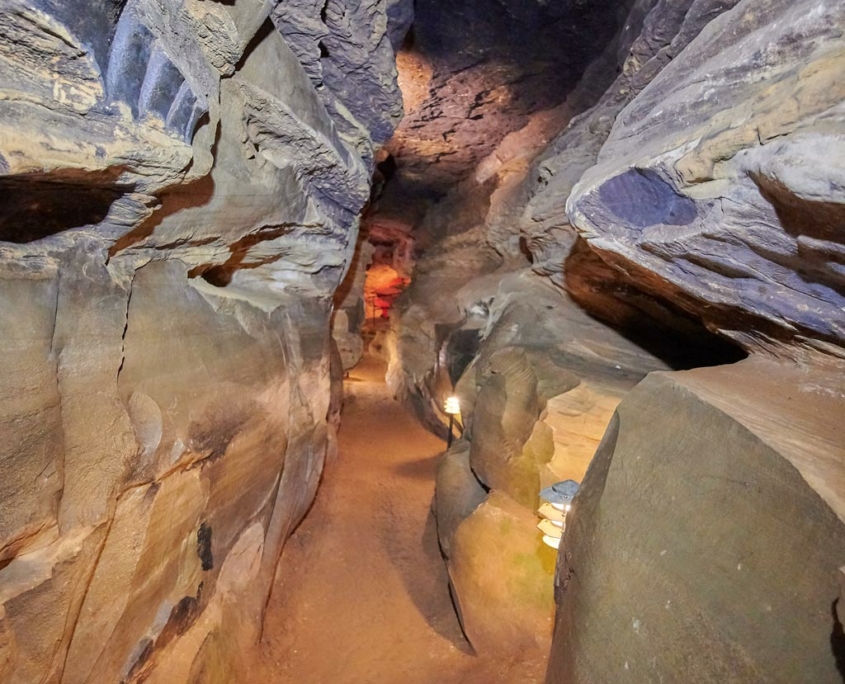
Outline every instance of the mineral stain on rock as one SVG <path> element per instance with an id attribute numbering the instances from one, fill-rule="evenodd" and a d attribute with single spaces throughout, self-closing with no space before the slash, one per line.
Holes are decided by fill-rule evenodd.
<path id="1" fill-rule="evenodd" d="M 697 214 L 695 204 L 692 200 L 680 194 L 654 170 L 634 168 L 610 179 L 599 188 L 599 196 L 601 201 L 616 217 L 635 226 L 643 228 L 660 224 L 680 226 L 687 225 L 694 221 Z"/>
<path id="2" fill-rule="evenodd" d="M 249 418 L 247 410 L 231 402 L 227 410 L 220 404 L 213 405 L 201 419 L 191 424 L 189 428 L 189 437 L 191 446 L 199 453 L 207 454 L 207 459 L 216 459 L 225 454 L 229 446 L 242 429 Z"/>
<path id="3" fill-rule="evenodd" d="M 135 678 L 150 658 L 153 653 L 155 647 L 155 643 L 151 638 L 147 637 L 140 641 L 136 647 L 136 651 L 133 655 L 133 661 L 125 677 L 121 680 L 121 684 L 126 684 L 134 680 L 137 681 Z"/>
<path id="4" fill-rule="evenodd" d="M 201 561 L 201 566 L 203 571 L 208 571 L 213 569 L 214 565 L 214 561 L 212 551 L 212 527 L 206 522 L 202 522 L 197 532 L 197 554 Z"/>
<path id="5" fill-rule="evenodd" d="M 182 598 L 172 610 L 164 627 L 156 640 L 156 646 L 160 648 L 166 645 L 176 637 L 183 635 L 194 622 L 199 614 L 201 609 L 199 601 L 202 593 L 202 584 L 201 582 L 196 596 L 186 596 Z"/>

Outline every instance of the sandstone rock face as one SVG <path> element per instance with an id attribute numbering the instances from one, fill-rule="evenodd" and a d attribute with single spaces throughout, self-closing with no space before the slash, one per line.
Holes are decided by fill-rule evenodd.
<path id="1" fill-rule="evenodd" d="M 465 441 L 459 441 L 445 454 L 438 468 L 436 484 L 436 501 L 435 510 L 437 519 L 438 535 L 442 551 L 448 559 L 455 532 L 461 524 L 486 498 L 486 491 L 471 470 L 469 460 L 469 444 Z"/>
<path id="2" fill-rule="evenodd" d="M 590 107 L 571 122 L 533 162 L 532 170 L 523 183 L 519 206 L 524 210 L 518 228 L 533 256 L 533 269 L 548 276 L 584 305 L 615 324 L 628 325 L 644 313 L 652 319 L 677 321 L 677 313 L 665 311 L 654 297 L 643 296 L 642 290 L 632 285 L 631 279 L 599 259 L 595 252 L 584 245 L 566 210 L 566 200 L 584 173 L 594 165 L 616 119 L 628 103 L 716 17 L 736 4 L 737 0 L 697 0 L 693 2 L 642 2 L 635 5 L 615 45 L 610 45 L 600 59 L 596 60 L 569 99 L 576 112 Z M 604 92 L 595 86 L 614 64 L 620 73 Z"/>
<path id="3" fill-rule="evenodd" d="M 845 12 L 840 2 L 758 2 L 746 0 L 716 19 L 634 99 L 618 117 L 595 165 L 580 181 L 569 200 L 569 214 L 595 250 L 610 263 L 631 265 L 633 282 L 669 298 L 753 349 L 786 343 L 798 349 L 821 348 L 841 356 L 844 317 L 841 280 L 842 165 L 842 34 Z"/>
<path id="4" fill-rule="evenodd" d="M 598 325 L 571 303 L 563 308 L 556 290 L 535 274 L 527 271 L 503 279 L 483 339 L 455 387 L 461 402 L 463 437 L 445 456 L 438 473 L 435 502 L 440 543 L 447 560 L 453 594 L 466 635 L 478 652 L 517 652 L 524 648 L 548 649 L 551 639 L 553 550 L 543 544 L 536 513 L 540 489 L 567 477 L 581 479 L 618 401 L 648 370 L 665 368 L 662 362 L 605 326 Z"/>
<path id="5" fill-rule="evenodd" d="M 502 493 L 494 492 L 489 495 L 456 530 L 448 562 L 449 572 L 456 604 L 465 633 L 475 649 L 488 652 L 496 648 L 515 653 L 533 648 L 548 648 L 554 609 L 551 578 L 554 571 L 555 552 L 542 544 L 542 534 L 536 527 L 535 517 L 527 510 Z"/>
<path id="6" fill-rule="evenodd" d="M 374 249 L 368 241 L 359 239 L 354 253 L 349 271 L 335 294 L 335 304 L 332 322 L 332 335 L 338 347 L 343 370 L 349 370 L 359 362 L 363 354 L 364 348 L 362 332 L 366 314 L 365 310 L 364 291 L 365 280 Z"/>
<path id="7" fill-rule="evenodd" d="M 323 17 L 307 3 L 102 0 L 86 4 L 4 2 L 0 20 L 0 179 L 5 203 L 0 215 L 0 447 L 0 677 L 4 682 L 233 681 L 243 679 L 283 544 L 312 501 L 336 425 L 338 400 L 330 400 L 332 294 L 351 263 L 359 212 L 368 198 L 375 147 L 389 135 L 401 112 L 385 2 L 358 3 L 349 14 L 339 1 Z M 319 35 L 331 53 L 311 61 L 309 30 Z"/>
<path id="8" fill-rule="evenodd" d="M 385 199 L 384 209 L 407 221 L 409 208 L 393 205 L 393 199 L 412 204 L 422 198 L 444 196 L 452 185 L 465 179 L 476 165 L 493 152 L 505 136 L 524 127 L 535 112 L 552 109 L 562 103 L 583 69 L 612 36 L 627 4 L 602 0 L 588 5 L 557 0 L 541 3 L 526 3 L 515 0 L 481 0 L 470 5 L 459 5 L 441 0 L 429 0 L 417 3 L 412 41 L 403 52 L 426 74 L 425 95 L 408 112 L 389 148 L 398 162 L 401 191 Z"/>
<path id="9" fill-rule="evenodd" d="M 436 326 L 483 326 L 504 276 L 530 266 L 601 318 L 657 345 L 673 365 L 687 366 L 719 359 L 726 350 L 708 340 L 699 325 L 687 319 L 678 308 L 644 294 L 585 247 L 566 217 L 565 201 L 578 178 L 593 164 L 617 114 L 708 22 L 733 4 L 729 1 L 701 0 L 695 3 L 639 2 L 631 6 L 617 33 L 584 72 L 582 80 L 566 89 L 558 105 L 522 116 L 523 128 L 508 131 L 498 145 L 472 161 L 473 178 L 462 181 L 422 217 L 415 239 L 428 248 L 415 266 L 412 286 L 399 308 L 396 328 L 398 357 L 390 373 L 397 393 L 430 399 L 442 338 L 433 333 Z M 398 181 L 388 185 L 375 217 L 391 214 L 391 191 L 406 199 L 402 164 L 420 165 L 426 157 L 397 153 Z M 433 172 L 453 172 L 457 150 L 442 170 L 439 158 L 429 162 Z M 426 124 L 407 117 L 402 128 L 413 126 L 414 135 L 429 134 Z M 425 420 L 433 424 L 432 416 L 423 410 Z M 562 302 L 553 298 L 549 304 L 555 308 Z"/>
<path id="10" fill-rule="evenodd" d="M 697 681 L 840 681 L 840 626 L 831 607 L 838 596 L 834 578 L 841 556 L 841 446 L 835 416 L 841 413 L 841 330 L 843 308 L 837 284 L 839 158 L 842 94 L 832 80 L 842 67 L 842 9 L 839 3 L 745 3 L 692 3 L 651 59 L 640 66 L 629 60 L 621 77 L 636 87 L 612 89 L 553 143 L 540 167 L 547 174 L 527 204 L 524 227 L 544 245 L 541 268 L 587 304 L 618 318 L 627 306 L 646 312 L 641 291 L 693 314 L 755 354 L 800 361 L 757 366 L 748 361 L 736 369 L 652 379 L 625 400 L 586 479 L 575 525 L 565 539 L 557 631 L 549 682 L 612 681 L 625 675 L 648 681 L 693 677 Z M 647 485 L 638 471 L 650 457 L 677 471 Z M 625 468 L 626 503 L 617 508 L 608 487 L 615 468 Z M 682 532 L 659 531 L 656 520 L 678 518 Z M 609 654 L 605 644 L 617 638 L 628 646 Z M 545 229 L 569 236 L 569 243 L 543 235 Z M 690 499 L 685 514 L 670 509 L 684 498 Z M 612 541 L 602 531 L 607 523 L 621 535 Z M 676 489 L 688 482 L 699 484 L 686 495 Z M 652 493 L 631 494 L 632 482 Z M 783 643 L 789 643 L 789 663 L 782 661 Z M 667 566 L 662 563 L 672 553 L 683 555 Z M 777 513 L 761 514 L 789 499 Z M 659 17 L 657 4 L 645 24 Z M 724 480 L 707 474 L 721 468 Z M 706 529 L 698 520 L 715 519 Z"/>

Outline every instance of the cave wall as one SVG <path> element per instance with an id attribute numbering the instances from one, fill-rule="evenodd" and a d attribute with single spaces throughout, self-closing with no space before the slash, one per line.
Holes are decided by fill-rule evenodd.
<path id="1" fill-rule="evenodd" d="M 4 190 L 0 220 L 0 498 L 0 680 L 9 682 L 232 681 L 245 677 L 284 542 L 310 505 L 336 428 L 337 400 L 332 400 L 331 300 L 354 251 L 359 213 L 369 196 L 374 154 L 402 116 L 390 35 L 407 29 L 407 12 L 389 24 L 387 3 L 304 3 L 107 0 L 77 4 L 39 0 L 33 3 L 5 2 L 0 19 L 0 182 Z"/>
<path id="2" fill-rule="evenodd" d="M 337 346 L 341 359 L 342 370 L 346 371 L 358 364 L 364 354 L 363 327 L 366 317 L 364 290 L 367 271 L 372 261 L 374 248 L 363 234 L 359 236 L 349 270 L 336 292 L 334 300 L 334 311 L 332 319 L 332 336 Z"/>
<path id="3" fill-rule="evenodd" d="M 624 304 L 643 309 L 630 287 L 691 314 L 752 354 L 739 364 L 650 377 L 622 401 L 588 474 L 559 558 L 558 620 L 548 682 L 611 681 L 626 675 L 642 681 L 688 678 L 704 682 L 841 682 L 842 669 L 839 569 L 845 559 L 841 498 L 845 452 L 837 424 L 845 394 L 840 273 L 842 193 L 842 92 L 834 82 L 843 69 L 842 5 L 834 2 L 778 3 L 746 1 L 723 4 L 719 16 L 712 16 L 713 3 L 692 3 L 678 31 L 663 52 L 661 69 L 638 86 L 601 133 L 602 143 L 580 176 L 567 160 L 567 153 L 601 116 L 601 105 L 554 143 L 561 148 L 545 161 L 548 176 L 525 211 L 529 232 L 550 221 L 586 242 L 591 253 L 624 277 Z M 583 301 L 599 306 L 608 292 L 595 273 L 578 274 L 581 257 L 563 259 L 559 277 Z M 692 36 L 687 27 L 704 16 L 709 21 Z"/>
<path id="4" fill-rule="evenodd" d="M 841 195 L 841 87 L 843 7 L 837 2 L 776 3 L 743 2 L 709 22 L 699 35 L 655 76 L 617 116 L 596 160 L 570 194 L 566 211 L 581 234 L 605 261 L 631 270 L 630 281 L 693 312 L 749 350 L 764 348 L 783 356 L 790 347 L 793 356 L 818 349 L 842 357 Z M 705 7 L 695 2 L 680 31 Z"/>
<path id="5" fill-rule="evenodd" d="M 542 547 L 531 522 L 536 492 L 551 474 L 583 481 L 555 572 L 557 614 L 548 682 L 683 681 L 840 681 L 842 650 L 838 568 L 845 563 L 841 507 L 843 444 L 837 424 L 845 394 L 841 300 L 842 192 L 842 3 L 820 0 L 796 3 L 749 0 L 638 0 L 605 15 L 606 31 L 575 81 L 567 81 L 556 99 L 527 112 L 499 98 L 504 114 L 486 120 L 484 150 L 460 166 L 461 152 L 437 141 L 437 157 L 418 142 L 448 126 L 444 141 L 467 133 L 475 123 L 453 125 L 447 98 L 437 95 L 439 61 L 430 58 L 432 91 L 398 132 L 396 198 L 414 197 L 414 181 L 428 164 L 453 179 L 450 188 L 424 188 L 433 201 L 414 221 L 415 241 L 427 246 L 393 315 L 389 381 L 432 430 L 444 433 L 443 399 L 454 391 L 461 397 L 463 438 L 442 460 L 436 499 L 441 540 L 467 636 L 481 649 L 499 650 L 548 630 L 542 606 L 531 624 L 501 586 L 524 581 L 526 541 Z M 473 81 L 475 65 L 461 63 L 460 88 L 476 88 L 478 106 L 486 106 L 492 83 Z M 537 384 L 562 372 L 571 373 L 573 385 L 532 403 Z M 488 533 L 505 518 L 522 531 L 518 542 L 498 545 Z M 417 79 L 428 54 L 417 44 L 403 66 Z M 521 634 L 484 628 L 509 611 Z M 510 127 L 496 127 L 509 113 L 523 117 Z M 539 588 L 544 570 L 537 566 L 529 581 Z M 484 573 L 489 563 L 500 571 L 495 583 Z M 390 217 L 395 200 L 387 197 L 382 211 Z M 774 508 L 789 499 L 788 514 Z"/>

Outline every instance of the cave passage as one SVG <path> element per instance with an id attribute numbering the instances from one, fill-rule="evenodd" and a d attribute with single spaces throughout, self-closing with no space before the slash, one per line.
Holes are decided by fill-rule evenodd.
<path id="1" fill-rule="evenodd" d="M 518 660 L 500 658 L 495 654 L 474 655 L 463 635 L 449 595 L 448 578 L 438 545 L 435 519 L 431 509 L 437 461 L 445 446 L 392 398 L 384 382 L 385 364 L 377 355 L 366 355 L 345 381 L 346 400 L 337 460 L 328 464 L 316 502 L 285 548 L 267 613 L 262 649 L 264 673 L 261 681 L 302 684 L 392 682 L 411 684 L 515 684 L 541 681 L 546 654 L 527 651 Z"/>
<path id="2" fill-rule="evenodd" d="M 11 0 L 0 10 L 0 684 L 761 684 L 844 684 L 845 672 L 845 2 L 839 0 L 116 0 Z"/>

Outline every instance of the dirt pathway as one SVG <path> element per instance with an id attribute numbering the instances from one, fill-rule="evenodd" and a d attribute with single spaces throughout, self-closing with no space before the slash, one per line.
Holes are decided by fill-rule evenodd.
<path id="1" fill-rule="evenodd" d="M 267 616 L 262 649 L 262 681 L 297 684 L 532 684 L 542 681 L 543 663 L 531 657 L 525 663 L 503 662 L 472 654 L 460 630 L 449 598 L 447 574 L 439 553 L 434 519 L 430 511 L 437 457 L 445 444 L 426 431 L 390 397 L 382 379 L 384 370 L 376 361 L 367 358 L 346 383 L 346 397 L 338 462 L 328 467 L 314 507 L 286 546 Z"/>

